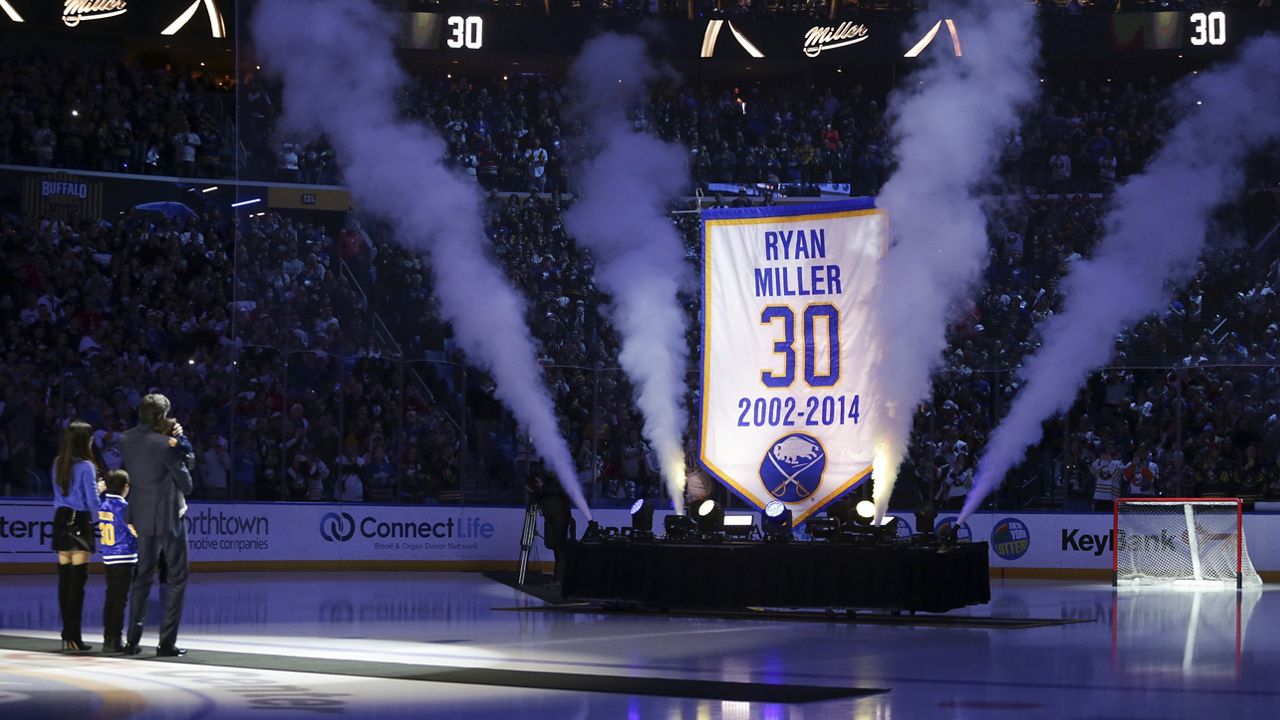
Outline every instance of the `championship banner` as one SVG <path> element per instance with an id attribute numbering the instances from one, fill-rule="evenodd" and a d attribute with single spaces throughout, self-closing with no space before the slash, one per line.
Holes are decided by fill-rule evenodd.
<path id="1" fill-rule="evenodd" d="M 703 352 L 700 461 L 707 471 L 743 498 L 762 509 L 771 501 L 780 500 L 790 508 L 796 525 L 869 477 L 875 448 L 871 432 L 860 415 L 872 403 L 868 362 L 874 345 L 871 301 L 879 259 L 887 249 L 887 218 L 870 197 L 815 205 L 711 210 L 704 212 Z"/>
<path id="2" fill-rule="evenodd" d="M 23 212 L 29 215 L 41 217 L 50 217 L 73 222 L 81 218 L 101 217 L 103 204 L 103 182 L 61 172 L 38 176 L 26 176 L 23 181 Z"/>

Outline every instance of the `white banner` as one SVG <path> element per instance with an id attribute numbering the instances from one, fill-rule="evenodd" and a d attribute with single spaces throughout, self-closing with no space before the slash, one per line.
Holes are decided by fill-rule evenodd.
<path id="1" fill-rule="evenodd" d="M 872 434 L 860 414 L 871 403 L 867 358 L 873 346 L 870 300 L 879 259 L 887 248 L 887 218 L 868 198 L 816 205 L 712 210 L 704 213 L 704 319 L 700 460 L 710 473 L 750 503 L 762 508 L 775 499 L 790 506 L 796 524 L 869 477 L 874 450 Z"/>

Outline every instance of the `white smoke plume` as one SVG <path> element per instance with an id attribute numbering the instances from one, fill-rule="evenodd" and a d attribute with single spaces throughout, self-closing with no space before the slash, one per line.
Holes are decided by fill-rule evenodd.
<path id="1" fill-rule="evenodd" d="M 905 86 L 891 96 L 888 108 L 896 144 L 897 168 L 877 198 L 877 204 L 888 211 L 892 244 L 880 270 L 877 312 L 881 353 L 871 371 L 878 399 L 872 419 L 877 445 L 873 471 L 877 517 L 883 517 L 907 448 L 916 407 L 929 396 L 931 371 L 941 362 L 949 319 L 980 277 L 988 256 L 988 238 L 980 194 L 983 185 L 995 177 L 1004 143 L 1018 123 L 1018 110 L 1033 100 L 1038 86 L 1036 71 L 1039 45 L 1031 4 L 1005 0 L 976 0 L 962 4 L 934 3 L 920 30 L 925 31 L 937 18 L 952 18 L 961 40 L 962 57 L 953 57 L 945 23 L 927 53 L 926 66 L 908 76 Z"/>
<path id="2" fill-rule="evenodd" d="M 400 118 L 395 99 L 407 81 L 394 56 L 392 20 L 369 0 L 263 0 L 253 18 L 252 31 L 263 66 L 284 81 L 283 126 L 298 133 L 328 134 L 354 199 L 364 209 L 389 221 L 400 244 L 429 255 L 442 315 L 451 322 L 458 343 L 472 361 L 492 373 L 498 398 L 512 411 L 580 511 L 591 517 L 577 480 L 569 449 L 558 429 L 555 413 L 536 360 L 533 338 L 524 320 L 525 304 L 489 255 L 482 220 L 481 198 L 476 183 L 456 175 L 442 164 L 447 146 L 433 131 Z"/>
<path id="3" fill-rule="evenodd" d="M 1175 89 L 1175 101 L 1186 114 L 1168 134 L 1165 144 L 1143 172 L 1117 189 L 1105 221 L 1105 233 L 1092 258 L 1078 262 L 1062 283 L 1066 296 L 1062 311 L 1043 322 L 1038 331 L 1044 343 L 1021 367 L 1022 386 L 1006 417 L 993 433 L 976 467 L 974 488 L 966 500 L 960 520 L 972 513 L 1042 434 L 1042 421 L 1070 408 L 1089 373 L 1109 360 L 1118 333 L 1167 306 L 1174 286 L 1186 282 L 1202 249 L 1211 212 L 1244 189 L 1244 160 L 1249 153 L 1280 136 L 1280 37 L 1266 36 L 1247 43 L 1236 60 L 1200 74 Z"/>
<path id="4" fill-rule="evenodd" d="M 687 356 L 687 319 L 676 294 L 688 278 L 683 243 L 668 214 L 666 203 L 685 188 L 689 176 L 684 148 L 636 129 L 627 112 L 658 76 L 641 38 L 607 33 L 588 41 L 570 71 L 575 115 L 587 128 L 586 145 L 592 152 L 577 167 L 581 197 L 565 215 L 566 229 L 593 254 L 597 283 L 612 298 L 611 316 L 621 336 L 620 363 L 631 381 L 644 421 L 643 434 L 659 457 L 662 474 L 677 513 L 683 512 L 685 465 L 682 436 L 688 419 L 683 404 Z"/>

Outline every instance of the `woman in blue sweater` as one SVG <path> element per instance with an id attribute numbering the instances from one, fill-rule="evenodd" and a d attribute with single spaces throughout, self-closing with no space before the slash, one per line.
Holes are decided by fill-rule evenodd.
<path id="1" fill-rule="evenodd" d="M 53 467 L 55 512 L 52 545 L 58 556 L 59 603 L 62 620 L 62 650 L 82 652 L 92 649 L 81 638 L 81 619 L 88 574 L 88 562 L 94 550 L 94 526 L 99 502 L 97 490 L 98 469 L 93 447 L 92 427 L 87 423 L 78 420 L 70 422 L 63 434 L 61 448 Z"/>

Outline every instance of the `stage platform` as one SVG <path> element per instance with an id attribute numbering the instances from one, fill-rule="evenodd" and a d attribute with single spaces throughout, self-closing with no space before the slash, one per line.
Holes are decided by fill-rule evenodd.
<path id="1" fill-rule="evenodd" d="M 899 611 L 945 612 L 990 601 L 988 543 L 963 543 L 941 551 L 934 546 L 900 544 L 869 546 L 840 542 L 814 541 L 783 543 L 751 542 L 680 543 L 660 541 L 642 542 L 611 539 L 598 542 L 570 541 L 563 550 L 563 595 L 565 599 L 637 606 L 653 609 L 733 610 L 750 607 L 872 609 Z"/>

